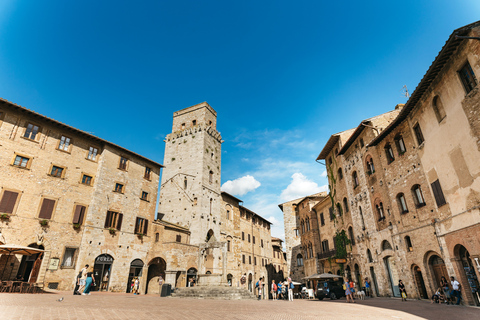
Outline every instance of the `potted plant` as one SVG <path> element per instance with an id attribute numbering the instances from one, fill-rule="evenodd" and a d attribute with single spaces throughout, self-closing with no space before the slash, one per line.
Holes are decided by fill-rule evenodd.
<path id="1" fill-rule="evenodd" d="M 79 230 L 81 226 L 79 223 L 75 223 L 74 222 L 73 227 L 75 230 Z"/>
<path id="2" fill-rule="evenodd" d="M 40 220 L 40 222 L 39 222 L 42 227 L 47 227 L 49 224 L 49 220 L 43 219 L 44 220 Z"/>
<path id="3" fill-rule="evenodd" d="M 8 220 L 10 219 L 10 215 L 6 213 L 4 213 L 0 215 L 0 219 L 4 220 Z"/>
<path id="4" fill-rule="evenodd" d="M 138 238 L 141 240 L 143 239 L 144 235 L 143 233 L 137 233 Z"/>
<path id="5" fill-rule="evenodd" d="M 108 229 L 110 234 L 113 235 L 117 234 L 116 233 L 116 229 L 114 228 L 110 228 Z"/>

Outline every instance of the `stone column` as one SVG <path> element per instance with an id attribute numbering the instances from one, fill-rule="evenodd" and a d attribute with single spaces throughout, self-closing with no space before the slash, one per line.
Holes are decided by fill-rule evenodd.
<path id="1" fill-rule="evenodd" d="M 175 286 L 176 279 L 176 275 L 177 271 L 165 271 L 165 283 L 167 284 L 171 284 L 172 288 L 176 287 Z"/>

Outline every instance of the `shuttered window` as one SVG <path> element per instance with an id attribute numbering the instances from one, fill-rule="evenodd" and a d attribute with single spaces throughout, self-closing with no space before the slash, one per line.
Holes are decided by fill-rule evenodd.
<path id="1" fill-rule="evenodd" d="M 43 200 L 39 215 L 39 218 L 44 219 L 51 219 L 55 205 L 56 201 L 55 200 L 47 199 L 43 199 Z"/>
<path id="2" fill-rule="evenodd" d="M 86 208 L 85 206 L 80 205 L 76 205 L 75 207 L 75 211 L 72 223 L 77 224 L 82 224 L 84 219 Z"/>
<path id="3" fill-rule="evenodd" d="M 107 228 L 111 228 L 116 229 L 120 231 L 121 229 L 123 217 L 123 214 L 121 213 L 111 211 L 107 211 L 107 213 L 104 227 Z"/>
<path id="4" fill-rule="evenodd" d="M 431 185 L 437 205 L 437 207 L 440 207 L 446 204 L 446 200 L 445 200 L 444 196 L 439 180 L 437 179 L 438 180 L 434 181 Z"/>
<path id="5" fill-rule="evenodd" d="M 2 198 L 0 202 L 0 212 L 3 213 L 7 213 L 12 214 L 18 197 L 18 193 L 9 191 L 4 191 Z"/>
<path id="6" fill-rule="evenodd" d="M 124 170 L 128 169 L 127 168 L 128 159 L 123 157 L 120 158 L 119 169 Z"/>
<path id="7" fill-rule="evenodd" d="M 148 226 L 148 220 L 143 218 L 137 217 L 136 219 L 135 230 L 135 234 L 142 234 L 146 235 L 147 234 Z"/>

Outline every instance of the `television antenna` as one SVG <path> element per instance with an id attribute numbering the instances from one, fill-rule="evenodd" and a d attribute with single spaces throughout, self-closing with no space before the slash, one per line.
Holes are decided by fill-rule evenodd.
<path id="1" fill-rule="evenodd" d="M 405 96 L 407 98 L 411 97 L 410 96 L 410 94 L 406 85 L 404 85 L 401 92 L 403 96 Z"/>

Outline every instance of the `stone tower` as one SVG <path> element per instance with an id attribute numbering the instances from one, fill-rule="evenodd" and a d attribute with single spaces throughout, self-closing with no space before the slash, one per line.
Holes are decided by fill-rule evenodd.
<path id="1" fill-rule="evenodd" d="M 220 133 L 216 129 L 216 112 L 208 103 L 204 102 L 179 111 L 174 111 L 172 133 L 168 134 L 165 140 L 164 168 L 162 175 L 159 208 L 159 213 L 164 215 L 163 219 L 189 228 L 191 232 L 191 244 L 205 243 L 207 235 L 211 235 L 213 230 L 213 236 L 219 238 L 220 234 L 221 172 L 221 147 L 222 141 Z"/>

